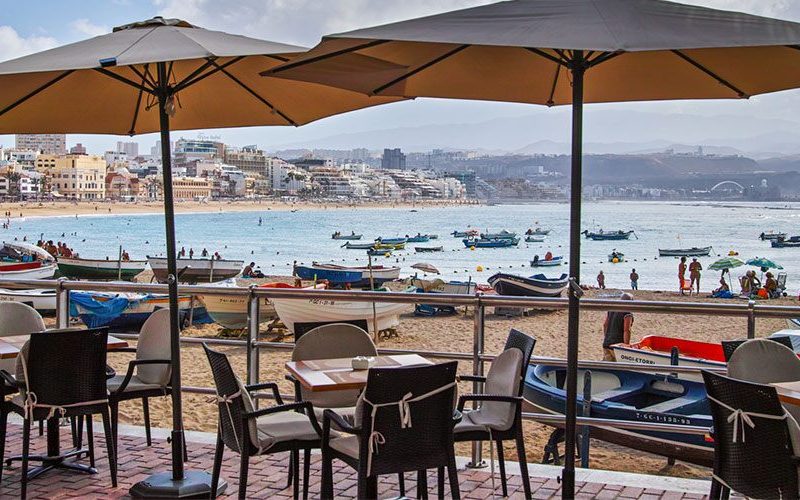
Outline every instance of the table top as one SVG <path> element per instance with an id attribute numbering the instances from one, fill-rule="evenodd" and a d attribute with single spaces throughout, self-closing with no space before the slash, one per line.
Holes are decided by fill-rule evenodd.
<path id="1" fill-rule="evenodd" d="M 781 402 L 792 405 L 800 406 L 800 381 L 795 381 L 791 382 L 774 383 L 770 384 L 777 389 L 778 395 Z"/>
<path id="2" fill-rule="evenodd" d="M 366 384 L 368 370 L 353 370 L 352 365 L 352 358 L 337 358 L 286 362 L 286 369 L 306 388 L 314 392 L 357 389 L 363 388 Z M 422 356 L 414 354 L 407 355 L 397 355 L 377 356 L 371 367 L 404 367 L 434 364 Z"/>
<path id="3" fill-rule="evenodd" d="M 12 359 L 16 358 L 21 349 L 30 336 L 30 334 L 24 334 L 22 335 L 17 335 L 0 337 L 0 359 Z M 128 343 L 121 339 L 108 335 L 107 346 L 109 351 L 121 348 L 128 347 Z"/>

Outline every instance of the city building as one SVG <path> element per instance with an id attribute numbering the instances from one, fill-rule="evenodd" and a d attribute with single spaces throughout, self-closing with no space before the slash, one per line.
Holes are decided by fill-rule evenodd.
<path id="1" fill-rule="evenodd" d="M 51 191 L 61 196 L 78 200 L 97 200 L 105 198 L 106 190 L 106 160 L 100 155 L 65 155 L 55 157 L 49 170 Z M 37 170 L 39 160 L 37 157 Z"/>
<path id="2" fill-rule="evenodd" d="M 72 154 L 83 154 L 83 155 L 87 154 L 87 151 L 85 146 L 81 143 L 77 143 L 76 145 L 70 148 L 69 153 Z"/>
<path id="3" fill-rule="evenodd" d="M 66 141 L 66 134 L 17 134 L 15 138 L 15 145 L 16 149 L 32 150 L 40 152 L 44 154 L 67 154 Z"/>
<path id="4" fill-rule="evenodd" d="M 138 147 L 139 146 L 137 142 L 133 142 L 117 141 L 116 152 L 126 153 L 127 157 L 133 159 L 139 156 Z"/>
<path id="5" fill-rule="evenodd" d="M 397 169 L 404 170 L 406 167 L 406 156 L 402 152 L 400 148 L 388 149 L 384 149 L 381 161 L 381 168 L 386 169 Z"/>
<path id="6" fill-rule="evenodd" d="M 161 141 L 157 140 L 153 147 L 151 147 L 151 156 L 160 158 L 161 156 Z M 170 141 L 170 152 L 172 153 L 174 150 L 175 145 L 175 141 Z"/>
<path id="7" fill-rule="evenodd" d="M 141 180 L 130 172 L 125 168 L 119 168 L 114 170 L 109 169 L 105 177 L 106 195 L 108 199 L 124 201 L 134 201 L 141 195 Z"/>
<path id="8" fill-rule="evenodd" d="M 259 176 L 267 176 L 270 163 L 273 159 L 260 150 L 254 144 L 240 148 L 225 148 L 224 163 L 237 167 L 244 173 Z"/>
<path id="9" fill-rule="evenodd" d="M 210 199 L 212 194 L 212 183 L 209 178 L 199 177 L 175 177 L 173 180 L 173 197 L 177 200 L 203 200 Z"/>

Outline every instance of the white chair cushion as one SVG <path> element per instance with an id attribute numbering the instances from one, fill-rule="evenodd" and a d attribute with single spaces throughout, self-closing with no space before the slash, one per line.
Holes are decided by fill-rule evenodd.
<path id="1" fill-rule="evenodd" d="M 484 393 L 488 395 L 516 396 L 518 392 L 523 359 L 522 352 L 518 349 L 512 348 L 505 351 L 495 358 L 488 373 L 484 389 Z M 513 424 L 515 416 L 515 405 L 511 403 L 486 401 L 477 410 L 465 411 L 463 421 L 455 426 L 455 432 L 466 432 L 470 430 L 485 430 L 489 428 L 496 431 L 504 431 L 509 429 Z"/>
<path id="2" fill-rule="evenodd" d="M 356 414 L 356 406 L 347 406 L 349 407 L 331 408 L 320 408 L 314 407 L 314 413 L 317 420 L 320 424 L 323 420 L 323 414 L 326 409 L 330 409 L 345 419 L 349 423 L 355 426 Z M 336 428 L 335 426 L 332 428 Z"/>
<path id="3" fill-rule="evenodd" d="M 338 452 L 353 458 L 358 458 L 359 454 L 359 441 L 357 436 L 346 436 L 330 439 L 329 446 Z"/>
<path id="4" fill-rule="evenodd" d="M 170 318 L 169 309 L 160 309 L 151 314 L 142 326 L 138 339 L 136 356 L 136 360 L 159 359 L 171 359 L 170 328 Z M 169 384 L 170 374 L 170 366 L 161 364 L 137 366 L 136 373 L 140 380 L 146 383 L 164 385 Z"/>
<path id="5" fill-rule="evenodd" d="M 258 446 L 265 450 L 277 443 L 293 440 L 315 440 L 320 438 L 306 415 L 292 411 L 285 411 L 277 413 L 266 415 L 260 417 L 256 419 Z"/>
<path id="6" fill-rule="evenodd" d="M 145 390 L 162 389 L 164 386 L 158 384 L 146 383 L 141 380 L 138 376 L 134 375 L 131 378 L 124 392 Z M 118 374 L 108 380 L 107 384 L 109 391 L 115 392 L 119 389 L 125 377 L 126 376 Z"/>

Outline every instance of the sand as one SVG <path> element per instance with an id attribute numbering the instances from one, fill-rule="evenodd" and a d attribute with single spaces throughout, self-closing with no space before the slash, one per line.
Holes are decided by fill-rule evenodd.
<path id="1" fill-rule="evenodd" d="M 456 316 L 433 318 L 417 318 L 410 314 L 403 315 L 397 336 L 380 342 L 380 347 L 410 348 L 424 350 L 472 352 L 473 322 L 471 311 L 466 316 L 462 313 Z M 565 357 L 567 311 L 542 312 L 533 316 L 510 319 L 494 315 L 489 309 L 485 317 L 486 353 L 500 352 L 509 328 L 516 328 L 537 337 L 535 355 Z M 634 340 L 649 334 L 663 334 L 689 339 L 712 342 L 728 339 L 743 338 L 746 334 L 746 320 L 742 318 L 703 316 L 678 317 L 674 315 L 636 314 L 633 332 Z M 590 455 L 592 468 L 678 476 L 708 478 L 709 471 L 701 467 L 680 463 L 670 467 L 664 458 L 593 440 Z M 183 405 L 185 428 L 192 430 L 215 431 L 217 423 L 217 409 L 207 396 L 186 394 Z M 601 331 L 604 312 L 584 312 L 581 317 L 580 359 L 602 360 Z M 184 346 L 182 353 L 183 385 L 213 387 L 210 370 L 201 347 Z M 260 363 L 260 381 L 277 381 L 287 399 L 291 399 L 292 387 L 284 379 L 285 372 L 284 363 L 289 359 L 289 351 L 262 351 Z M 526 455 L 531 462 L 540 462 L 543 448 L 552 429 L 538 423 L 525 423 Z M 159 398 L 151 403 L 151 414 L 154 426 L 171 427 L 169 398 Z M 683 297 L 675 293 L 639 291 L 635 298 L 644 300 L 713 301 L 718 299 Z M 121 406 L 121 419 L 128 423 L 142 424 L 141 404 L 128 401 Z M 227 354 L 241 378 L 245 375 L 245 349 L 215 347 Z M 785 321 L 777 319 L 759 319 L 756 324 L 757 336 L 761 337 L 786 327 Z M 216 324 L 187 329 L 184 334 L 196 337 L 215 337 L 221 333 Z M 112 365 L 118 370 L 123 370 L 130 355 L 110 355 Z M 796 305 L 796 298 L 773 300 L 770 304 Z M 461 373 L 471 373 L 471 362 L 461 362 L 459 368 Z M 512 445 L 506 448 L 506 458 L 515 459 L 516 451 Z M 469 455 L 468 445 L 459 445 L 458 454 Z M 603 296 L 618 294 L 615 290 L 603 290 Z M 598 291 L 592 289 L 587 296 L 599 296 Z M 464 385 L 461 390 L 469 393 L 469 386 Z"/>
<path id="2" fill-rule="evenodd" d="M 413 202 L 368 201 L 353 203 L 340 203 L 305 201 L 289 202 L 273 200 L 236 200 L 235 201 L 215 200 L 207 202 L 187 201 L 176 201 L 175 208 L 177 213 L 220 212 L 242 212 L 263 211 L 314 210 L 368 208 L 414 208 L 473 205 L 478 203 L 470 200 L 430 200 Z M 163 213 L 163 203 L 142 201 L 138 202 L 117 202 L 106 200 L 100 202 L 80 201 L 66 201 L 40 202 L 34 201 L 11 203 L 0 203 L 0 213 L 4 214 L 10 210 L 12 222 L 22 217 L 49 217 L 53 216 L 70 217 L 85 215 L 121 215 Z"/>

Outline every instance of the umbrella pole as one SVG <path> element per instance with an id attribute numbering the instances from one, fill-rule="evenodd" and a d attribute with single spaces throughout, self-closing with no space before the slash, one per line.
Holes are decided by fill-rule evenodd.
<path id="1" fill-rule="evenodd" d="M 172 94 L 168 81 L 167 63 L 161 61 L 157 66 L 161 149 L 168 277 L 168 288 L 170 312 L 171 380 L 172 417 L 173 427 L 171 434 L 172 472 L 156 473 L 136 484 L 130 490 L 131 496 L 141 498 L 176 498 L 206 496 L 211 492 L 211 475 L 205 472 L 184 470 L 184 452 L 185 446 L 182 413 L 180 350 L 180 335 L 178 290 L 173 191 L 172 178 L 169 118 L 166 107 Z M 224 490 L 227 485 L 220 480 L 220 490 Z"/>
<path id="2" fill-rule="evenodd" d="M 575 447 L 577 404 L 577 374 L 579 331 L 579 317 L 580 309 L 579 298 L 580 268 L 582 172 L 583 89 L 585 66 L 583 51 L 574 51 L 571 62 L 572 84 L 572 138 L 571 161 L 571 198 L 570 221 L 570 286 L 568 290 L 569 307 L 568 312 L 568 332 L 567 353 L 565 447 L 564 467 L 562 473 L 562 498 L 574 498 L 575 470 Z"/>

